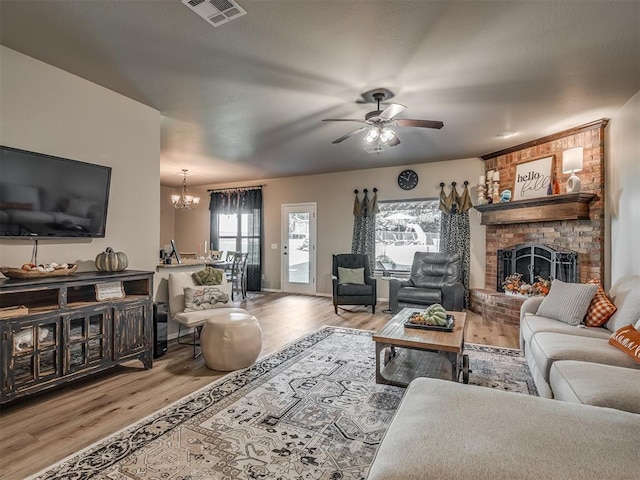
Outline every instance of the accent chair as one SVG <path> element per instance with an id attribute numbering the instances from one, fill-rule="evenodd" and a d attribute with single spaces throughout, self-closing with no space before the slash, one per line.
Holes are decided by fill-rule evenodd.
<path id="1" fill-rule="evenodd" d="M 371 275 L 367 256 L 363 254 L 333 254 L 332 275 L 334 313 L 338 314 L 338 305 L 362 305 L 371 306 L 374 314 L 377 296 L 376 281 Z"/>

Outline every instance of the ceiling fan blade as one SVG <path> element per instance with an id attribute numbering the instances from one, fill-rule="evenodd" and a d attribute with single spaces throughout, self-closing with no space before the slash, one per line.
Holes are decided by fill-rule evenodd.
<path id="1" fill-rule="evenodd" d="M 441 129 L 444 125 L 444 123 L 440 121 L 425 120 L 409 119 L 398 119 L 393 121 L 393 126 L 408 127 L 419 127 L 426 128 Z"/>
<path id="2" fill-rule="evenodd" d="M 406 109 L 407 107 L 403 105 L 399 104 L 391 104 L 384 110 L 382 112 L 379 116 L 381 120 L 386 121 L 391 119 Z"/>
<path id="3" fill-rule="evenodd" d="M 321 121 L 328 122 L 352 122 L 365 123 L 365 121 L 361 119 L 324 119 Z"/>
<path id="4" fill-rule="evenodd" d="M 345 140 L 351 136 L 365 130 L 368 127 L 363 127 L 356 129 L 337 139 L 332 142 L 333 144 L 337 144 Z"/>
<path id="5" fill-rule="evenodd" d="M 401 142 L 397 136 L 394 136 L 388 143 L 389 146 L 392 147 L 396 146 L 401 143 Z"/>

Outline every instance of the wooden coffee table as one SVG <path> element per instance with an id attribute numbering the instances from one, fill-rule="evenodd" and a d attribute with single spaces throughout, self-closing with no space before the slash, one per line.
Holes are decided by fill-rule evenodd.
<path id="1" fill-rule="evenodd" d="M 426 330 L 404 327 L 405 323 L 413 313 L 422 311 L 425 309 L 405 308 L 397 314 L 379 331 L 373 335 L 376 349 L 376 383 L 404 386 L 408 385 L 410 379 L 420 376 L 441 377 L 442 372 L 449 373 L 437 362 L 449 362 L 451 366 L 450 379 L 457 382 L 461 372 L 464 383 L 468 383 L 469 375 L 469 363 L 468 356 L 463 354 L 464 346 L 464 336 L 466 325 L 466 313 L 452 311 L 447 313 L 454 316 L 456 326 L 452 332 Z M 401 356 L 396 351 L 396 347 L 401 347 L 403 351 Z M 384 359 L 380 359 L 384 351 Z"/>

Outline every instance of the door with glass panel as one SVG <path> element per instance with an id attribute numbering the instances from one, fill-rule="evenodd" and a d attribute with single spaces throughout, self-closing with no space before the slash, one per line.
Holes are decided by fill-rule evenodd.
<path id="1" fill-rule="evenodd" d="M 282 291 L 290 293 L 315 294 L 316 290 L 316 203 L 304 203 L 302 204 L 288 204 L 282 205 L 282 247 L 281 251 L 282 263 Z"/>

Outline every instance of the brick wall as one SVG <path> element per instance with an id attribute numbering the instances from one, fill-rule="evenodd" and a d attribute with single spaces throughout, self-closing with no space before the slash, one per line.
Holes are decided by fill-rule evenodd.
<path id="1" fill-rule="evenodd" d="M 518 244 L 533 242 L 559 246 L 578 252 L 579 276 L 581 282 L 585 282 L 593 278 L 604 280 L 604 148 L 606 121 L 600 121 L 579 127 L 526 144 L 520 149 L 511 149 L 486 160 L 485 171 L 496 170 L 500 171 L 500 191 L 514 188 L 516 164 L 554 155 L 553 173 L 560 185 L 560 194 L 566 193 L 565 185 L 569 175 L 562 173 L 562 152 L 573 147 L 583 146 L 583 170 L 577 173 L 582 183 L 581 191 L 597 194 L 590 206 L 588 220 L 572 220 L 500 225 L 486 225 L 486 256 L 485 289 L 472 294 L 472 310 L 478 313 L 488 309 L 498 318 L 511 322 L 517 321 L 517 316 L 514 310 L 517 302 L 504 302 L 489 293 L 496 292 L 497 264 L 497 250 Z M 507 308 L 506 312 L 501 310 Z"/>

